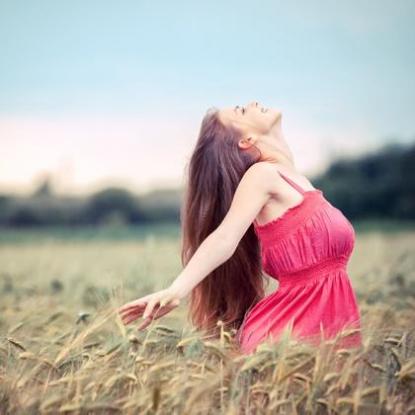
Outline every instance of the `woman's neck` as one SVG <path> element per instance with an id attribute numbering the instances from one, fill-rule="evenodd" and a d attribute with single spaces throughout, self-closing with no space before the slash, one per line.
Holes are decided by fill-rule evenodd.
<path id="1" fill-rule="evenodd" d="M 296 169 L 293 155 L 286 142 L 283 138 L 280 138 L 276 148 L 273 148 L 264 158 L 264 160 L 285 166 L 289 169 L 294 170 Z"/>

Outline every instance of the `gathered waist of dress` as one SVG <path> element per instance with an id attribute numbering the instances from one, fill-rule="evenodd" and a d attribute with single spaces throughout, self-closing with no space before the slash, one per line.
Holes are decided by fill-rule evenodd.
<path id="1" fill-rule="evenodd" d="M 317 279 L 326 275 L 334 271 L 341 270 L 347 271 L 346 270 L 348 259 L 349 258 L 341 256 L 343 257 L 335 257 L 322 261 L 303 269 L 297 271 L 286 273 L 282 273 L 278 274 L 279 287 L 284 287 L 291 286 L 299 284 L 302 285 Z"/>

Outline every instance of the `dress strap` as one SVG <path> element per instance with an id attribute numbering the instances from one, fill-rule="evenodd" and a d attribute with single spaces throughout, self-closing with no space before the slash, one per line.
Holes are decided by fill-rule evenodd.
<path id="1" fill-rule="evenodd" d="M 305 193 L 305 190 L 299 185 L 293 181 L 293 180 L 286 176 L 278 170 L 278 173 L 293 187 L 300 193 L 303 194 Z"/>

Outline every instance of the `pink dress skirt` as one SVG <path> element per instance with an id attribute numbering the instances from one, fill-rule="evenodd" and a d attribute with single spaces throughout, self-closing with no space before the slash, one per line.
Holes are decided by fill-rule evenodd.
<path id="1" fill-rule="evenodd" d="M 243 322 L 237 333 L 238 343 L 241 351 L 248 354 L 255 351 L 257 345 L 268 339 L 277 341 L 284 330 L 289 329 L 294 339 L 308 341 L 313 344 L 319 344 L 322 339 L 332 339 L 341 331 L 347 329 L 359 329 L 349 331 L 350 335 L 337 337 L 336 347 L 359 347 L 362 343 L 360 328 L 360 313 L 355 294 L 347 272 L 347 263 L 354 247 L 355 233 L 352 225 L 341 212 L 327 201 L 319 188 L 307 191 L 280 172 L 281 176 L 304 197 L 301 202 L 285 211 L 283 215 L 263 225 L 253 224 L 260 243 L 263 271 L 279 281 L 278 289 L 262 299 L 246 312 Z"/>

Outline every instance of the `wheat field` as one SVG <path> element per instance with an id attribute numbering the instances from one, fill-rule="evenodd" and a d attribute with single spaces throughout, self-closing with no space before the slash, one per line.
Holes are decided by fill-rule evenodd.
<path id="1" fill-rule="evenodd" d="M 124 327 L 115 309 L 127 301 L 168 286 L 181 269 L 179 257 L 180 249 L 178 238 L 151 235 L 140 240 L 98 240 L 34 239 L 24 243 L 3 241 L 0 245 L 0 307 L 0 414 L 257 414 L 415 414 L 415 231 L 385 232 L 371 231 L 357 234 L 355 248 L 348 267 L 350 277 L 357 294 L 362 316 L 363 348 L 358 350 L 335 349 L 332 341 L 315 348 L 286 338 L 275 344 L 264 342 L 253 356 L 240 356 L 232 345 L 232 334 L 222 329 L 221 339 L 206 340 L 188 322 L 185 301 L 168 315 L 156 320 L 145 330 L 139 332 L 133 323 Z M 267 290 L 274 290 L 278 285 L 272 281 Z"/>

